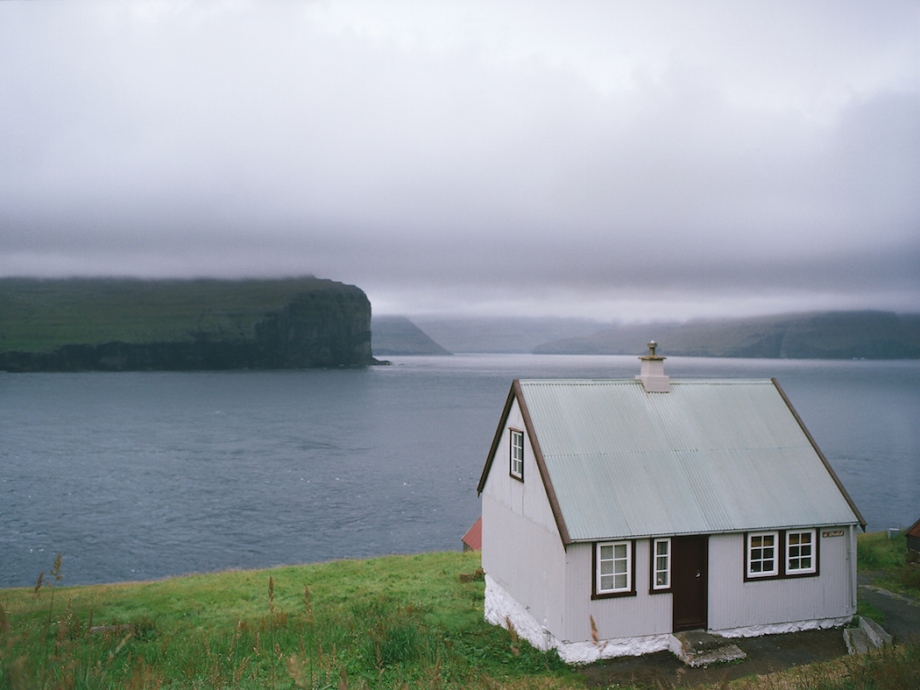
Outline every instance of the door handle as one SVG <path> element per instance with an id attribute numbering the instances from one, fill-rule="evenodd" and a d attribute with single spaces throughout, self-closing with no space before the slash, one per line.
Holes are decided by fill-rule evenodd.
<path id="1" fill-rule="evenodd" d="M 697 570 L 696 574 L 696 578 L 700 578 L 701 576 L 701 571 L 699 570 Z"/>

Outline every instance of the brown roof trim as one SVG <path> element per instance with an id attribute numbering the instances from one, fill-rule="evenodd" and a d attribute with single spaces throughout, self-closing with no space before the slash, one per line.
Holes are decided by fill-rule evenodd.
<path id="1" fill-rule="evenodd" d="M 524 396 L 520 381 L 516 379 L 512 384 L 512 388 L 517 396 L 526 427 L 534 452 L 535 458 L 558 531 L 564 545 L 567 546 L 572 543 L 548 470 Z"/>
<path id="2" fill-rule="evenodd" d="M 771 378 L 771 381 L 794 417 L 833 480 L 845 499 L 849 506 L 856 516 L 863 531 L 866 529 L 866 521 L 843 485 L 839 478 L 796 411 L 782 388 L 776 378 Z"/>
<path id="3" fill-rule="evenodd" d="M 513 402 L 517 399 L 524 420 L 524 424 L 533 449 L 536 462 L 561 540 L 566 547 L 573 542 L 568 532 L 548 470 L 522 390 L 519 379 L 515 379 L 509 392 L 477 489 L 478 494 L 482 493 L 493 461 L 496 456 Z"/>
<path id="4" fill-rule="evenodd" d="M 504 428 L 513 402 L 515 398 L 515 389 L 514 384 L 518 381 L 515 380 L 508 394 L 485 464 L 477 488 L 477 495 L 481 495 L 503 434 Z"/>

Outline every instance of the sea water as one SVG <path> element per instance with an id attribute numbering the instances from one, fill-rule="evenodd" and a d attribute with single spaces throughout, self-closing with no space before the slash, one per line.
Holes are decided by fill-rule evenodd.
<path id="1" fill-rule="evenodd" d="M 62 552 L 64 585 L 161 578 L 177 574 L 460 548 L 460 537 L 481 512 L 476 486 L 513 378 L 631 378 L 639 371 L 636 357 L 493 355 L 393 358 L 392 365 L 366 369 L 259 372 L 0 374 L 0 587 L 29 586 Z M 672 378 L 776 377 L 869 523 L 869 530 L 908 526 L 920 517 L 920 362 L 745 360 L 671 357 L 665 363 Z"/>

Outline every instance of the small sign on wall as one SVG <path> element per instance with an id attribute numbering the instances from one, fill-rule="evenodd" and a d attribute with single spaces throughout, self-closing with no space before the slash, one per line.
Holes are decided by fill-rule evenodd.
<path id="1" fill-rule="evenodd" d="M 844 536 L 845 531 L 841 529 L 839 530 L 827 530 L 822 532 L 822 537 L 825 538 L 836 537 L 840 537 Z"/>

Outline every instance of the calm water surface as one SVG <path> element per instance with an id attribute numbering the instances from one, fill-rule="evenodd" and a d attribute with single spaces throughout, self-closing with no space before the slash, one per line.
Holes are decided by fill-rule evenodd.
<path id="1" fill-rule="evenodd" d="M 393 366 L 354 371 L 32 374 L 0 374 L 0 586 L 29 586 L 61 551 L 66 584 L 148 579 L 186 573 L 459 548 L 459 538 L 480 513 L 475 487 L 513 377 L 632 377 L 639 371 L 636 357 L 483 355 L 428 358 L 393 358 Z M 672 358 L 665 363 L 671 377 L 777 377 L 869 523 L 869 530 L 908 526 L 920 516 L 920 362 L 845 362 Z"/>

